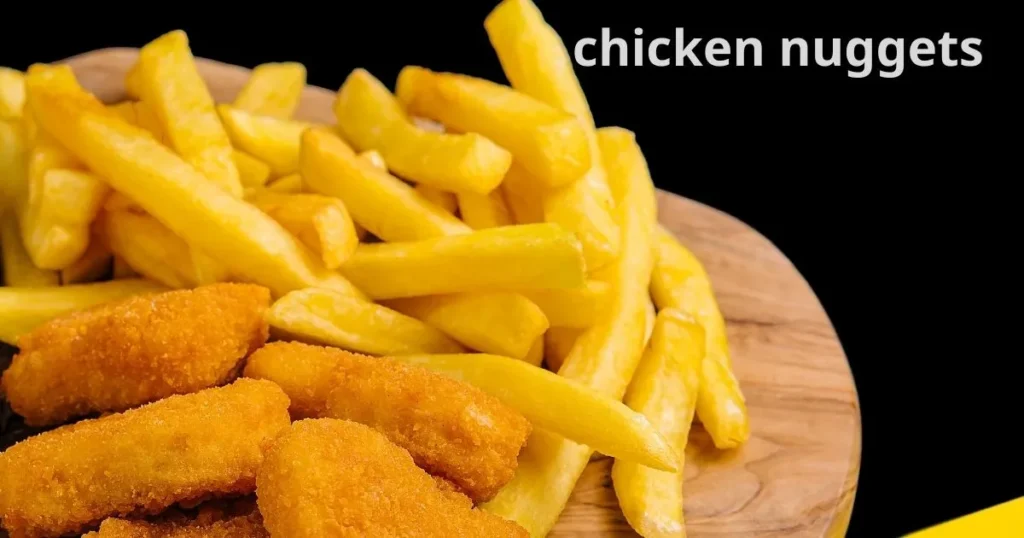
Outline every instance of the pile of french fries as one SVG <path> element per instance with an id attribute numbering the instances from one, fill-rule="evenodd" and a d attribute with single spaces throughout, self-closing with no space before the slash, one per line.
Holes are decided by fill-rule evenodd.
<path id="1" fill-rule="evenodd" d="M 452 354 L 500 355 L 551 370 L 608 400 L 621 401 L 648 418 L 671 447 L 676 461 L 659 469 L 617 459 L 611 472 L 620 507 L 631 525 L 643 536 L 684 536 L 682 455 L 695 416 L 721 450 L 737 447 L 750 436 L 744 397 L 731 368 L 724 322 L 702 263 L 657 222 L 655 190 L 634 134 L 617 126 L 597 128 L 563 42 L 530 0 L 503 0 L 483 23 L 510 85 L 414 66 L 402 69 L 393 92 L 365 69 L 352 72 L 337 93 L 333 109 L 337 124 L 316 124 L 292 119 L 307 79 L 304 66 L 292 62 L 259 65 L 234 102 L 215 103 L 196 66 L 185 32 L 169 32 L 143 47 L 124 84 L 131 100 L 105 104 L 80 86 L 69 66 L 36 64 L 23 73 L 0 68 L 0 198 L 4 288 L 0 288 L 0 340 L 15 345 L 19 335 L 62 313 L 154 289 L 193 287 L 220 281 L 246 281 L 268 286 L 276 297 L 268 318 L 276 335 L 376 355 L 403 356 L 419 364 L 465 378 Z M 536 425 L 512 482 L 482 508 L 516 521 L 538 538 L 551 531 L 594 450 Z M 525 399 L 543 384 L 498 364 L 483 377 L 465 379 Z M 566 422 L 607 421 L 606 437 L 615 438 L 624 426 L 613 417 L 577 416 Z M 561 413 L 572 414 L 581 395 L 568 391 Z"/>

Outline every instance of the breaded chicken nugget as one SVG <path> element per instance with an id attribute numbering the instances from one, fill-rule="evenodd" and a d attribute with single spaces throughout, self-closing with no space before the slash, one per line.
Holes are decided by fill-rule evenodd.
<path id="1" fill-rule="evenodd" d="M 371 428 L 348 421 L 329 419 L 309 419 L 299 421 L 273 442 L 257 480 L 257 496 L 264 523 L 272 536 L 295 538 L 346 538 L 485 537 L 489 538 L 512 537 L 528 538 L 527 532 L 514 523 L 472 507 L 470 499 L 456 492 L 439 488 L 433 478 L 417 467 L 408 453 Z"/>
<path id="2" fill-rule="evenodd" d="M 191 290 L 180 290 L 136 296 L 54 319 L 19 339 L 20 352 L 2 378 L 2 387 L 13 410 L 24 417 L 27 424 L 34 426 L 50 425 L 96 412 L 120 411 L 172 395 L 192 392 L 231 381 L 238 373 L 241 360 L 265 342 L 268 336 L 268 327 L 263 317 L 270 300 L 269 289 L 247 284 L 215 284 Z"/>
<path id="3" fill-rule="evenodd" d="M 105 519 L 97 531 L 86 534 L 82 538 L 269 538 L 269 534 L 264 527 L 259 512 L 257 511 L 250 514 L 207 523 L 173 523 L 167 522 L 155 523 L 112 518 Z"/>
<path id="4" fill-rule="evenodd" d="M 488 500 L 513 477 L 517 464 L 517 457 L 531 430 L 529 422 L 515 410 L 473 386 L 427 370 L 388 359 L 357 355 L 338 349 L 291 342 L 268 344 L 253 354 L 246 369 L 246 374 L 271 380 L 279 384 L 293 401 L 293 415 L 322 416 L 352 420 L 373 427 L 410 453 L 420 467 L 451 482 L 476 502 Z"/>
<path id="5" fill-rule="evenodd" d="M 13 538 L 51 537 L 79 531 L 106 518 L 155 514 L 178 502 L 187 502 L 221 494 L 245 494 L 254 492 L 256 475 L 268 443 L 289 424 L 288 398 L 275 383 L 259 380 L 241 379 L 230 385 L 172 397 L 125 412 L 80 422 L 34 436 L 0 453 L 0 520 Z"/>

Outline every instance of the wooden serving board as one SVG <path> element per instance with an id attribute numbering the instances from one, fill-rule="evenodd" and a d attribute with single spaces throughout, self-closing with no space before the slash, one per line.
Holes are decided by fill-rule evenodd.
<path id="1" fill-rule="evenodd" d="M 748 402 L 753 434 L 747 445 L 730 452 L 715 451 L 705 431 L 695 426 L 686 456 L 685 514 L 689 537 L 829 537 L 845 535 L 855 494 L 860 461 L 861 433 L 858 399 L 848 363 L 832 325 L 809 285 L 784 255 L 764 237 L 740 221 L 707 206 L 664 192 L 659 193 L 660 221 L 694 251 L 707 267 L 725 316 L 737 374 Z M 610 459 L 591 462 L 551 536 L 635 536 L 620 513 L 609 475 Z M 109 103 L 124 99 L 123 77 L 137 56 L 137 49 L 104 49 L 67 59 L 84 86 Z M 201 59 L 198 66 L 217 102 L 230 102 L 248 78 L 249 69 Z M 308 86 L 296 117 L 313 122 L 334 123 L 331 107 L 335 91 Z"/>

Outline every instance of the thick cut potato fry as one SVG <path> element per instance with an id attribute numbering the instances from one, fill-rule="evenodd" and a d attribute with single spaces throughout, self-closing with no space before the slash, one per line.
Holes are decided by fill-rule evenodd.
<path id="1" fill-rule="evenodd" d="M 137 272 L 120 257 L 115 254 L 113 257 L 113 264 L 112 277 L 114 280 L 118 280 L 136 278 L 140 276 Z"/>
<path id="2" fill-rule="evenodd" d="M 651 295 L 659 309 L 678 308 L 694 317 L 702 326 L 706 335 L 705 354 L 701 376 L 701 387 L 697 407 L 697 415 L 719 449 L 726 449 L 738 446 L 749 438 L 750 429 L 745 400 L 738 381 L 732 371 L 725 321 L 719 309 L 711 282 L 700 260 L 664 228 L 658 227 L 655 232 L 654 246 L 656 262 L 651 281 Z"/>
<path id="3" fill-rule="evenodd" d="M 152 108 L 141 101 L 127 101 L 108 106 L 108 109 L 127 122 L 142 128 L 151 134 L 157 140 L 166 145 L 170 143 L 156 114 Z"/>
<path id="4" fill-rule="evenodd" d="M 313 286 L 335 289 L 358 296 L 363 295 L 341 276 L 326 269 L 320 261 L 275 221 L 250 204 L 236 198 L 214 185 L 169 149 L 155 141 L 143 131 L 117 118 L 95 114 L 61 98 L 59 94 L 42 91 L 35 100 L 30 96 L 29 102 L 41 125 L 119 191 L 126 195 L 191 245 L 215 257 L 240 279 L 268 287 L 278 296 L 293 290 Z"/>
<path id="5" fill-rule="evenodd" d="M 505 200 L 502 189 L 496 189 L 487 194 L 480 194 L 461 192 L 457 193 L 457 197 L 460 215 L 463 221 L 473 229 L 478 230 L 515 224 Z"/>
<path id="6" fill-rule="evenodd" d="M 541 309 L 520 294 L 505 292 L 488 292 L 405 298 L 382 302 L 384 305 L 422 321 L 442 331 L 469 348 L 477 351 L 526 360 L 535 341 L 548 329 L 548 322 Z"/>
<path id="7" fill-rule="evenodd" d="M 177 30 L 163 35 L 144 46 L 140 51 L 138 81 L 142 101 L 153 108 L 172 147 L 190 164 L 209 180 L 235 197 L 242 197 L 242 189 L 237 168 L 232 158 L 232 145 L 214 107 L 214 101 L 196 67 L 187 36 L 183 31 Z"/>
<path id="8" fill-rule="evenodd" d="M 340 270 L 373 299 L 383 299 L 484 291 L 583 287 L 585 280 L 585 267 L 579 243 L 572 234 L 553 224 L 535 224 L 493 228 L 455 236 L 396 243 L 362 244 Z"/>
<path id="9" fill-rule="evenodd" d="M 408 66 L 399 73 L 396 91 L 398 98 L 411 113 L 439 121 L 446 126 L 460 132 L 476 132 L 492 140 L 502 147 L 509 150 L 520 164 L 549 188 L 560 187 L 579 180 L 592 165 L 592 157 L 584 126 L 574 116 L 509 87 L 478 78 L 449 73 L 436 73 L 422 67 Z"/>
<path id="10" fill-rule="evenodd" d="M 531 290 L 522 292 L 526 297 L 540 308 L 544 313 L 552 327 L 586 328 L 596 323 L 601 315 L 606 312 L 612 287 L 606 282 L 595 280 L 588 280 L 585 286 L 580 288 L 564 289 Z"/>
<path id="11" fill-rule="evenodd" d="M 109 274 L 112 267 L 112 253 L 107 239 L 102 231 L 102 226 L 94 225 L 87 249 L 80 258 L 68 267 L 60 271 L 60 279 L 62 285 L 80 284 L 97 281 Z"/>
<path id="12" fill-rule="evenodd" d="M 605 167 L 608 172 L 608 182 L 615 200 L 621 203 L 637 185 L 628 180 L 638 171 L 647 169 L 646 160 L 641 152 L 633 150 L 636 146 L 635 134 L 628 130 L 618 127 L 606 127 L 597 130 L 597 138 L 602 155 L 606 154 L 610 157 L 605 159 Z M 642 191 L 638 207 L 648 226 L 653 229 L 658 223 L 656 190 L 652 182 L 644 182 L 639 187 Z"/>
<path id="13" fill-rule="evenodd" d="M 137 100 L 142 98 L 142 84 L 140 62 L 136 61 L 126 73 L 124 82 L 126 95 L 131 98 Z"/>
<path id="14" fill-rule="evenodd" d="M 0 211 L 7 207 L 19 213 L 27 195 L 27 166 L 26 153 L 28 147 L 24 128 L 15 121 L 0 119 Z"/>
<path id="15" fill-rule="evenodd" d="M 298 106 L 306 81 L 306 69 L 301 63 L 291 62 L 261 64 L 255 67 L 248 81 L 235 98 L 234 107 L 255 114 L 283 119 L 290 119 Z"/>
<path id="16" fill-rule="evenodd" d="M 621 248 L 620 241 L 621 230 L 607 206 L 584 181 L 578 181 L 564 187 L 546 192 L 543 199 L 544 221 L 559 224 L 575 233 L 582 243 L 589 270 L 593 270 L 605 267 L 617 257 Z"/>
<path id="17" fill-rule="evenodd" d="M 513 163 L 503 181 L 501 188 L 504 192 L 506 202 L 514 219 L 517 224 L 527 224 L 544 222 L 544 198 L 545 190 L 531 177 L 527 171 L 517 164 Z"/>
<path id="18" fill-rule="evenodd" d="M 353 222 L 343 202 L 337 198 L 314 194 L 282 194 L 264 190 L 248 196 L 248 201 L 269 215 L 320 256 L 328 269 L 338 269 L 354 252 L 359 242 Z"/>
<path id="19" fill-rule="evenodd" d="M 138 121 L 135 107 L 136 101 L 126 100 L 108 106 L 108 109 L 127 122 L 133 125 L 138 125 Z"/>
<path id="20" fill-rule="evenodd" d="M 267 189 L 274 192 L 289 194 L 296 194 L 304 191 L 304 185 L 302 177 L 300 174 L 296 173 L 274 180 L 267 185 Z"/>
<path id="21" fill-rule="evenodd" d="M 648 300 L 645 310 L 645 332 L 644 347 L 646 348 L 652 336 L 656 320 L 657 310 L 652 300 Z"/>
<path id="22" fill-rule="evenodd" d="M 377 168 L 384 171 L 388 170 L 387 164 L 379 151 L 375 150 L 366 150 L 359 153 L 358 157 L 365 160 Z"/>
<path id="23" fill-rule="evenodd" d="M 102 223 L 104 231 L 112 251 L 137 273 L 171 288 L 192 288 L 201 285 L 201 275 L 197 274 L 197 265 L 194 261 L 193 252 L 187 243 L 154 218 L 148 215 L 127 211 L 104 212 Z"/>
<path id="24" fill-rule="evenodd" d="M 378 355 L 421 353 L 437 353 L 461 351 L 462 347 L 439 330 L 411 317 L 377 304 L 328 290 L 310 288 L 289 293 L 274 303 L 267 316 L 268 321 L 273 328 L 295 339 L 307 342 L 338 347 L 357 352 Z"/>
<path id="25" fill-rule="evenodd" d="M 269 165 L 258 159 L 242 151 L 235 149 L 232 155 L 239 173 L 240 180 L 244 188 L 248 188 L 257 187 L 265 185 L 271 176 L 271 170 Z"/>
<path id="26" fill-rule="evenodd" d="M 500 183 L 511 162 L 511 153 L 478 133 L 455 134 L 439 133 L 422 129 L 413 124 L 391 92 L 378 80 L 365 70 L 356 68 L 349 76 L 338 92 L 334 109 L 340 131 L 353 146 L 360 150 L 375 149 L 380 151 L 390 170 L 400 177 L 448 191 L 469 192 L 482 195 L 494 190 Z"/>
<path id="27" fill-rule="evenodd" d="M 545 334 L 545 365 L 550 371 L 557 372 L 561 367 L 566 357 L 571 353 L 576 341 L 585 329 L 566 328 L 558 327 L 551 327 Z"/>
<path id="28" fill-rule="evenodd" d="M 621 400 L 642 356 L 645 327 L 645 310 L 649 295 L 647 289 L 653 265 L 652 228 L 643 209 L 649 202 L 643 198 L 652 194 L 651 179 L 646 167 L 617 167 L 606 169 L 629 176 L 614 179 L 629 187 L 616 209 L 623 233 L 623 252 L 608 272 L 612 289 L 611 300 L 604 318 L 581 335 L 558 371 L 560 375 L 584 385 L 612 399 Z M 517 475 L 494 499 L 482 506 L 487 510 L 517 522 L 529 531 L 532 536 L 544 536 L 551 530 L 565 506 L 575 484 L 593 453 L 593 449 L 560 436 L 544 432 L 531 437 L 521 458 Z M 626 158 L 635 164 L 643 160 L 635 156 L 604 153 L 605 165 L 614 160 Z M 633 143 L 626 151 L 640 153 L 640 148 Z"/>
<path id="29" fill-rule="evenodd" d="M 674 454 L 684 458 L 691 423 L 694 415 L 700 383 L 701 362 L 704 355 L 704 334 L 700 326 L 688 315 L 674 309 L 666 309 L 657 316 L 650 343 L 636 372 L 625 397 L 625 403 L 631 408 L 647 417 L 665 438 Z M 683 474 L 681 470 L 671 472 L 650 468 L 637 462 L 615 459 L 611 473 L 618 502 L 626 519 L 638 533 L 646 538 L 676 537 L 685 536 L 683 513 Z"/>
<path id="30" fill-rule="evenodd" d="M 548 371 L 507 357 L 485 354 L 440 354 L 395 357 L 395 360 L 436 371 L 460 381 L 467 382 L 493 395 L 522 414 L 536 427 L 545 429 L 587 445 L 607 455 L 652 466 L 664 470 L 678 470 L 677 457 L 666 441 L 646 417 L 631 410 L 620 401 L 603 395 L 580 384 Z"/>
<path id="31" fill-rule="evenodd" d="M 283 176 L 297 172 L 299 168 L 300 143 L 303 131 L 310 127 L 309 123 L 257 115 L 225 105 L 219 105 L 217 109 L 232 142 L 240 149 L 268 164 L 276 176 Z"/>
<path id="32" fill-rule="evenodd" d="M 231 281 L 232 279 L 230 270 L 216 259 L 196 248 L 190 246 L 190 251 L 191 261 L 195 277 L 199 286 Z"/>
<path id="33" fill-rule="evenodd" d="M 472 230 L 450 213 L 434 204 L 402 181 L 361 158 L 337 136 L 325 129 L 313 128 L 302 134 L 301 171 L 306 187 L 311 191 L 341 199 L 349 210 L 355 222 L 383 241 L 412 241 L 442 236 L 468 233 Z"/>
<path id="34" fill-rule="evenodd" d="M 458 201 L 455 194 L 435 188 L 425 184 L 416 184 L 414 190 L 420 193 L 423 197 L 449 213 L 455 214 L 458 209 Z"/>
<path id="35" fill-rule="evenodd" d="M 102 207 L 109 190 L 106 184 L 96 176 L 84 171 L 65 169 L 51 169 L 46 171 L 39 182 L 30 181 L 28 206 L 22 220 L 22 235 L 25 246 L 36 265 L 41 268 L 58 270 L 67 268 L 82 256 L 89 246 L 90 234 L 90 225 Z"/>
<path id="36" fill-rule="evenodd" d="M 545 342 L 543 334 L 537 338 L 524 359 L 524 362 L 536 367 L 541 367 L 544 359 Z"/>
<path id="37" fill-rule="evenodd" d="M 3 285 L 13 287 L 41 287 L 56 286 L 60 284 L 60 276 L 58 272 L 50 270 L 46 270 L 36 267 L 23 246 L 17 217 L 12 210 L 7 210 L 0 218 L 0 255 L 2 253 Z"/>
<path id="38" fill-rule="evenodd" d="M 116 281 L 43 288 L 18 288 L 6 287 L 0 288 L 0 341 L 17 346 L 17 339 L 42 324 L 58 316 L 137 294 L 164 291 L 166 287 L 147 279 L 125 279 Z"/>
<path id="39" fill-rule="evenodd" d="M 22 116 L 25 100 L 25 91 L 24 74 L 16 70 L 4 67 L 0 67 L 0 119 L 16 119 Z"/>

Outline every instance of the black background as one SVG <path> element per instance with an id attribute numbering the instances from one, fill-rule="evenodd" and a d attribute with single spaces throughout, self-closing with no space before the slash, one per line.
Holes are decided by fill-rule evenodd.
<path id="1" fill-rule="evenodd" d="M 1009 43 L 989 22 L 998 17 L 973 3 L 950 8 L 928 5 L 897 15 L 892 8 L 850 4 L 756 11 L 730 4 L 714 9 L 670 9 L 667 2 L 591 3 L 549 0 L 538 4 L 569 46 L 582 37 L 598 37 L 602 25 L 627 38 L 638 25 L 649 35 L 671 35 L 673 27 L 685 26 L 687 37 L 759 37 L 764 45 L 764 66 L 737 68 L 577 68 L 598 125 L 621 125 L 636 132 L 658 186 L 714 206 L 746 221 L 775 243 L 808 279 L 834 323 L 853 369 L 862 407 L 864 433 L 862 471 L 849 536 L 895 536 L 1024 495 L 1019 451 L 1008 436 L 1019 434 L 1019 347 L 1010 344 L 1016 330 L 1018 277 L 1009 256 L 1020 247 L 1008 184 L 1020 178 L 1019 165 L 1019 104 L 1011 108 L 1000 99 L 1008 87 Z M 353 67 L 365 67 L 390 86 L 402 65 L 417 64 L 505 81 L 481 24 L 493 2 L 464 3 L 373 3 L 362 15 L 343 3 L 337 17 L 306 7 L 279 5 L 263 14 L 254 5 L 226 7 L 237 15 L 221 17 L 179 6 L 77 17 L 25 17 L 23 27 L 0 33 L 0 64 L 20 68 L 107 46 L 139 46 L 169 29 L 185 28 L 196 55 L 248 66 L 268 61 L 298 60 L 308 66 L 309 82 L 335 90 Z M 982 65 L 973 68 L 909 67 L 899 79 L 848 79 L 843 68 L 780 68 L 778 46 L 781 37 L 891 37 L 939 39 L 945 31 L 958 38 L 981 37 Z"/>

